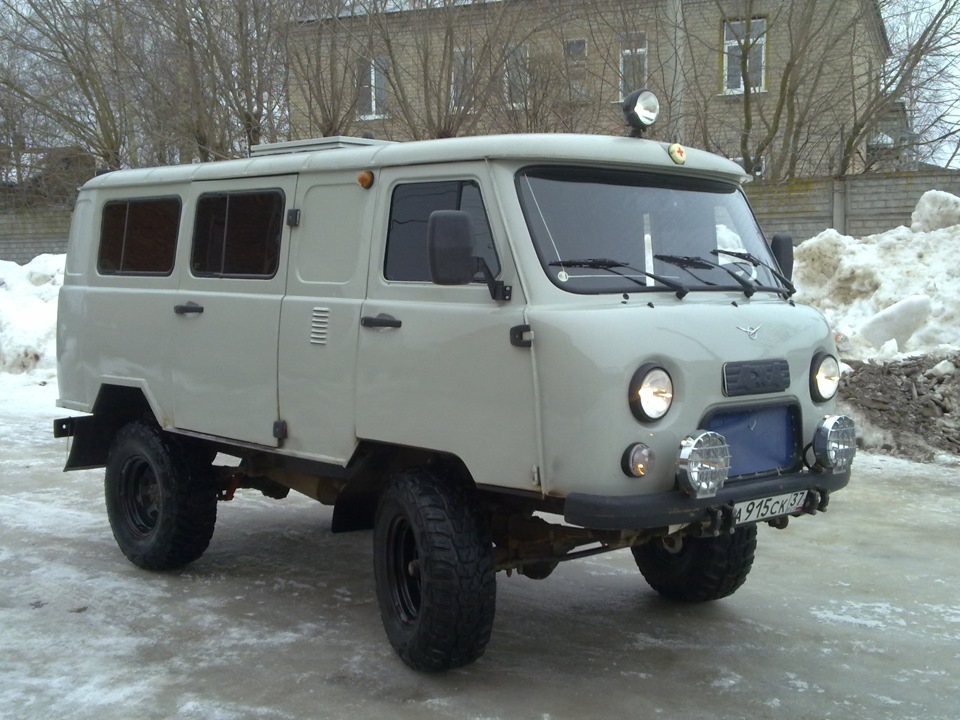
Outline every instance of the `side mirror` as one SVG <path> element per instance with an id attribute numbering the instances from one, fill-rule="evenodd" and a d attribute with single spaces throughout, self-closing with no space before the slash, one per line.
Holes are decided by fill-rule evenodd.
<path id="1" fill-rule="evenodd" d="M 794 262 L 794 246 L 791 236 L 781 233 L 777 233 L 772 237 L 771 244 L 772 251 L 782 273 L 788 280 L 792 279 L 792 273 Z"/>
<path id="2" fill-rule="evenodd" d="M 463 285 L 471 282 L 477 270 L 477 262 L 474 256 L 473 235 L 470 217 L 466 212 L 454 210 L 438 210 L 430 214 L 427 227 L 428 257 L 431 278 L 434 283 L 441 285 Z"/>

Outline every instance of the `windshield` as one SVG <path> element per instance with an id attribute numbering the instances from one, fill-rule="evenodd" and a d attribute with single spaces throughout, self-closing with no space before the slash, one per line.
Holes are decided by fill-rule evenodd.
<path id="1" fill-rule="evenodd" d="M 518 191 L 526 221 L 544 270 L 555 284 L 568 292 L 590 294 L 648 291 L 672 291 L 681 296 L 689 290 L 734 290 L 751 294 L 759 290 L 784 292 L 785 284 L 778 280 L 775 261 L 738 185 L 724 182 L 626 171 L 571 167 L 539 167 L 522 170 L 517 176 Z"/>

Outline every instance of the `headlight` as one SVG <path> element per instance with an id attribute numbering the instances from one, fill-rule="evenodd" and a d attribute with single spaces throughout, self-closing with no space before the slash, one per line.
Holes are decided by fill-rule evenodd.
<path id="1" fill-rule="evenodd" d="M 810 392 L 815 402 L 824 402 L 833 398 L 836 394 L 839 387 L 841 374 L 838 360 L 831 355 L 824 353 L 818 353 L 814 358 L 811 367 Z"/>
<path id="2" fill-rule="evenodd" d="M 695 436 L 688 436 L 682 441 L 678 460 L 678 479 L 681 490 L 695 498 L 713 497 L 724 484 L 729 474 L 730 462 L 730 450 L 723 436 L 714 432 L 704 431 Z"/>
<path id="3" fill-rule="evenodd" d="M 647 364 L 638 369 L 631 380 L 629 392 L 629 405 L 635 417 L 642 422 L 649 422 L 659 420 L 669 411 L 673 398 L 673 385 L 669 374 L 663 369 L 651 364 Z"/>

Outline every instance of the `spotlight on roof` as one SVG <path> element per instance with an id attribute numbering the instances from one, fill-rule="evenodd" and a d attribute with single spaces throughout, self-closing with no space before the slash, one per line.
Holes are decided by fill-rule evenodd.
<path id="1" fill-rule="evenodd" d="M 631 129 L 631 136 L 640 137 L 657 120 L 660 108 L 659 100 L 650 90 L 640 89 L 629 94 L 624 100 L 622 107 L 626 122 Z"/>

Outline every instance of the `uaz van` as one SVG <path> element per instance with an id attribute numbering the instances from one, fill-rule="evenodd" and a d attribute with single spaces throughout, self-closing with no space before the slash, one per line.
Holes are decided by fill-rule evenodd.
<path id="1" fill-rule="evenodd" d="M 292 489 L 333 507 L 332 531 L 372 530 L 377 594 L 387 637 L 404 662 L 419 670 L 443 670 L 471 663 L 483 653 L 493 625 L 497 571 L 544 579 L 561 561 L 629 547 L 646 582 L 667 599 L 686 602 L 714 601 L 738 590 L 752 567 L 759 523 L 784 528 L 792 517 L 816 514 L 848 480 L 856 443 L 853 422 L 833 412 L 840 372 L 832 332 L 819 312 L 791 300 L 792 243 L 783 236 L 768 246 L 742 192 L 743 172 L 735 163 L 707 153 L 635 137 L 515 135 L 397 143 L 343 137 L 259 146 L 248 159 L 114 172 L 92 179 L 80 191 L 73 219 L 58 325 L 59 406 L 86 414 L 55 421 L 55 435 L 73 437 L 66 469 L 105 467 L 106 510 L 119 548 L 137 566 L 159 571 L 199 559 L 213 535 L 218 503 L 247 487 L 281 499 Z M 633 125 L 643 127 L 650 93 L 640 93 Z"/>

